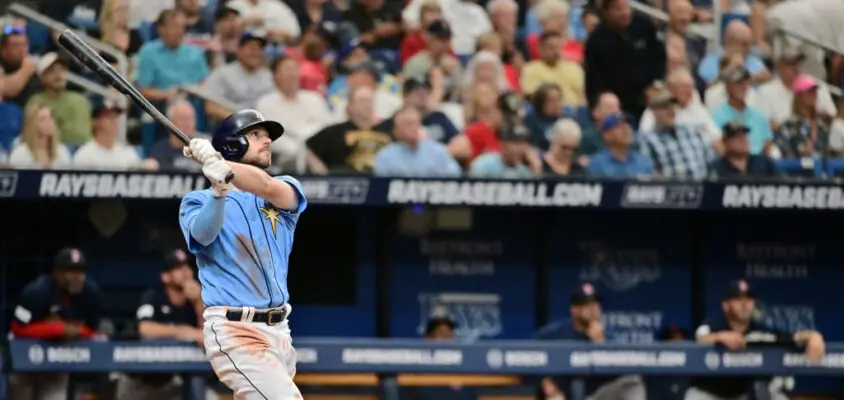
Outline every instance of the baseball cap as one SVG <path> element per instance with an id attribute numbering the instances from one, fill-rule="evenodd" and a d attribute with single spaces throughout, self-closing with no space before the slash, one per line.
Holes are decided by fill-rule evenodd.
<path id="1" fill-rule="evenodd" d="M 268 43 L 265 37 L 251 33 L 247 32 L 247 33 L 242 34 L 239 40 L 239 46 L 242 46 L 250 42 L 255 41 L 259 43 L 261 47 L 265 47 Z"/>
<path id="2" fill-rule="evenodd" d="M 403 94 L 407 95 L 408 94 L 418 89 L 431 89 L 431 84 L 426 80 L 421 80 L 417 78 L 407 78 L 403 84 Z"/>
<path id="3" fill-rule="evenodd" d="M 730 122 L 722 126 L 722 130 L 724 137 L 728 138 L 748 134 L 750 130 L 747 126 L 741 123 L 737 122 Z"/>
<path id="4" fill-rule="evenodd" d="M 188 258 L 186 253 L 181 249 L 176 249 L 167 252 L 164 256 L 164 261 L 162 265 L 162 271 L 166 272 L 183 265 L 188 265 Z"/>
<path id="5" fill-rule="evenodd" d="M 436 20 L 428 25 L 426 28 L 426 32 L 438 38 L 449 38 L 452 36 L 452 32 L 448 23 L 444 20 Z"/>
<path id="6" fill-rule="evenodd" d="M 744 297 L 755 298 L 754 292 L 753 292 L 748 284 L 745 280 L 741 279 L 729 283 L 725 292 L 723 300 L 726 300 Z"/>
<path id="7" fill-rule="evenodd" d="M 649 106 L 653 108 L 658 108 L 676 104 L 677 102 L 676 98 L 673 95 L 666 87 L 661 87 L 652 92 L 649 98 Z"/>
<path id="8" fill-rule="evenodd" d="M 591 283 L 583 283 L 574 290 L 570 298 L 570 305 L 581 305 L 592 302 L 601 302 L 601 296 L 597 293 L 593 284 Z"/>
<path id="9" fill-rule="evenodd" d="M 318 25 L 316 29 L 316 33 L 329 44 L 330 47 L 335 48 L 340 47 L 340 40 L 338 36 L 338 26 L 336 22 L 330 21 L 324 21 Z"/>
<path id="10" fill-rule="evenodd" d="M 347 57 L 355 50 L 359 48 L 365 48 L 363 44 L 358 37 L 354 37 L 346 42 L 346 43 L 342 45 L 337 53 L 337 60 L 340 61 L 344 60 Z"/>
<path id="11" fill-rule="evenodd" d="M 530 140 L 530 134 L 527 128 L 523 124 L 519 123 L 515 123 L 508 128 L 503 129 L 500 134 L 500 141 L 505 142 L 521 142 Z"/>
<path id="12" fill-rule="evenodd" d="M 792 89 L 794 93 L 802 93 L 816 89 L 818 86 L 817 82 L 811 77 L 804 74 L 797 77 L 794 81 L 792 85 Z"/>
<path id="13" fill-rule="evenodd" d="M 613 113 L 615 114 L 610 114 L 605 117 L 601 123 L 600 128 L 601 132 L 605 132 L 618 126 L 627 121 L 624 115 L 620 113 Z"/>
<path id="14" fill-rule="evenodd" d="M 743 66 L 732 66 L 724 69 L 721 73 L 721 79 L 726 83 L 738 83 L 743 82 L 749 80 L 751 76 L 748 70 Z"/>
<path id="15" fill-rule="evenodd" d="M 57 254 L 54 260 L 54 269 L 62 269 L 66 268 L 77 269 L 82 269 L 86 267 L 86 261 L 83 253 L 78 248 L 72 247 L 67 247 L 60 250 Z"/>
<path id="16" fill-rule="evenodd" d="M 57 63 L 66 64 L 65 60 L 61 59 L 57 53 L 53 52 L 49 52 L 41 56 L 36 66 L 36 71 L 37 75 L 41 75 L 52 66 Z"/>

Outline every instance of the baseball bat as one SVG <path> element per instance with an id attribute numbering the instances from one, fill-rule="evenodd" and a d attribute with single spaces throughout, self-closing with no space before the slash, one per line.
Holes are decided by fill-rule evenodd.
<path id="1" fill-rule="evenodd" d="M 59 36 L 57 40 L 60 46 L 72 54 L 77 61 L 95 73 L 107 83 L 130 99 L 145 112 L 151 116 L 155 121 L 174 135 L 185 145 L 189 145 L 190 138 L 176 126 L 148 101 L 142 94 L 85 42 L 70 30 L 66 29 Z M 231 172 L 225 179 L 228 184 L 235 176 Z"/>

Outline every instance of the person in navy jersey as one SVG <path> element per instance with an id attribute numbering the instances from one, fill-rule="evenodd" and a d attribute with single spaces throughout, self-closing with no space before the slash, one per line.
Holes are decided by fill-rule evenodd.
<path id="1" fill-rule="evenodd" d="M 750 154 L 748 136 L 750 129 L 745 125 L 738 123 L 731 122 L 722 126 L 724 149 L 724 155 L 710 164 L 710 176 L 723 177 L 746 177 L 750 176 L 763 177 L 775 177 L 778 173 L 776 166 L 772 159 L 763 154 Z"/>
<path id="2" fill-rule="evenodd" d="M 25 286 L 15 307 L 11 324 L 11 330 L 13 337 L 49 341 L 67 341 L 81 339 L 90 339 L 96 337 L 101 315 L 102 294 L 97 284 L 86 277 L 86 261 L 82 252 L 75 248 L 63 248 L 55 258 L 52 273 L 43 275 Z M 66 397 L 68 381 L 67 374 L 12 375 L 11 382 L 11 400 L 62 400 Z"/>
<path id="3" fill-rule="evenodd" d="M 473 400 L 477 398 L 477 392 L 473 388 L 464 386 L 459 382 L 455 381 L 446 386 L 422 386 L 408 389 L 406 398 L 410 400 Z M 435 341 L 450 342 L 454 340 L 455 336 L 456 323 L 449 316 L 432 316 L 426 323 L 425 335 L 424 339 L 428 341 Z"/>
<path id="4" fill-rule="evenodd" d="M 729 283 L 721 304 L 723 314 L 705 319 L 695 332 L 697 342 L 703 344 L 716 344 L 733 351 L 743 350 L 750 346 L 763 344 L 768 345 L 796 347 L 804 349 L 806 357 L 810 362 L 819 362 L 823 357 L 825 350 L 824 340 L 821 334 L 815 331 L 799 331 L 795 333 L 787 332 L 761 323 L 756 316 L 755 297 L 747 282 L 742 280 Z M 694 378 L 685 396 L 687 400 L 747 399 L 751 397 L 754 384 L 761 377 L 747 376 L 728 377 L 708 376 L 700 376 Z"/>
<path id="5" fill-rule="evenodd" d="M 576 288 L 570 299 L 570 318 L 550 323 L 539 330 L 534 337 L 538 340 L 563 340 L 587 342 L 595 344 L 604 343 L 606 339 L 602 316 L 601 298 L 591 283 L 585 283 Z M 591 400 L 646 400 L 645 385 L 640 376 L 594 376 L 585 379 L 585 395 Z M 571 394 L 566 394 L 570 386 L 569 382 L 563 378 L 544 378 L 540 386 L 540 398 L 551 399 L 570 398 Z"/>
<path id="6" fill-rule="evenodd" d="M 194 342 L 202 347 L 203 333 L 201 329 L 201 318 L 204 308 L 200 295 L 201 289 L 199 282 L 194 278 L 194 271 L 185 252 L 178 248 L 165 254 L 160 275 L 161 283 L 143 293 L 136 314 L 138 321 L 138 334 L 142 340 L 174 340 Z M 117 398 L 127 400 L 142 400 L 146 399 L 177 400 L 182 398 L 182 386 L 173 374 L 139 374 L 122 377 L 117 386 Z"/>

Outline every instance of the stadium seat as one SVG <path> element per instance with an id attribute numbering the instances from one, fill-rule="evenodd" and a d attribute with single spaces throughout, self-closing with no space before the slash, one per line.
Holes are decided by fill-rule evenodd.
<path id="1" fill-rule="evenodd" d="M 844 159 L 837 159 L 826 160 L 826 170 L 827 176 L 832 178 L 844 176 Z"/>
<path id="2" fill-rule="evenodd" d="M 822 177 L 823 170 L 821 161 L 816 158 L 808 163 L 801 159 L 784 159 L 776 160 L 775 163 L 778 171 L 786 173 L 790 175 L 797 175 L 807 177 L 813 177 L 818 178 Z"/>

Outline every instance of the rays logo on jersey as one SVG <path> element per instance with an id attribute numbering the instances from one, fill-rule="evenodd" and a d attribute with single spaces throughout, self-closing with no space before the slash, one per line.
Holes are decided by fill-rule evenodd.
<path id="1" fill-rule="evenodd" d="M 661 274 L 658 251 L 654 249 L 620 249 L 601 242 L 582 242 L 580 246 L 583 258 L 580 276 L 581 281 L 602 282 L 611 290 L 622 291 L 630 290 L 645 282 L 653 282 L 660 278 Z"/>
<path id="2" fill-rule="evenodd" d="M 500 305 L 500 295 L 493 293 L 421 293 L 419 297 L 420 311 L 420 322 L 416 330 L 420 335 L 424 335 L 427 322 L 431 317 L 450 317 L 456 324 L 455 336 L 467 339 L 485 338 L 494 337 L 500 334 L 502 330 L 502 325 Z"/>

